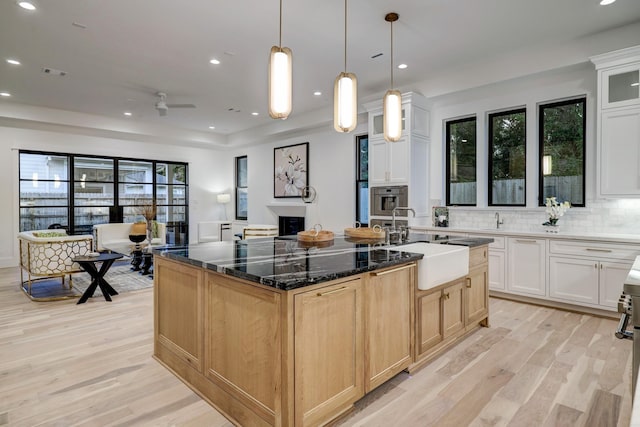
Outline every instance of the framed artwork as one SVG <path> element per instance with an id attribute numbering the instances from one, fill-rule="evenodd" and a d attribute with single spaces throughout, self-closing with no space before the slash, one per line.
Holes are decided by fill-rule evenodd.
<path id="1" fill-rule="evenodd" d="M 301 197 L 303 189 L 308 186 L 308 166 L 309 142 L 299 144 L 274 148 L 274 198 L 286 198 Z"/>

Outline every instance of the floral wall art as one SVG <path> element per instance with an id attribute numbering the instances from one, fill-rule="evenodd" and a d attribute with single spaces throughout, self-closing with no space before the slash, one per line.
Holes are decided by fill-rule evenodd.
<path id="1" fill-rule="evenodd" d="M 302 193 L 302 189 L 308 185 L 308 164 L 309 142 L 299 144 L 274 148 L 274 198 L 301 197 Z"/>

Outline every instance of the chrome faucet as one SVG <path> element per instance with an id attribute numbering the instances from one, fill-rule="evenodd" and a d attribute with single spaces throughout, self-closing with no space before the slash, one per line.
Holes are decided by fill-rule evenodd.
<path id="1" fill-rule="evenodd" d="M 396 231 L 396 211 L 398 210 L 402 210 L 412 212 L 414 218 L 415 216 L 415 211 L 413 208 L 407 207 L 395 207 L 392 211 L 392 230 Z"/>
<path id="2" fill-rule="evenodd" d="M 499 229 L 500 225 L 503 224 L 503 220 L 500 219 L 499 211 L 495 213 L 496 225 L 496 229 Z"/>

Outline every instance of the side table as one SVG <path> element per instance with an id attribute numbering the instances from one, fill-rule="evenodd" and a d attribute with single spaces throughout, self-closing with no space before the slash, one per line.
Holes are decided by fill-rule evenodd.
<path id="1" fill-rule="evenodd" d="M 122 258 L 124 255 L 117 253 L 103 253 L 98 256 L 83 256 L 74 258 L 73 261 L 78 263 L 83 269 L 91 275 L 92 281 L 79 300 L 76 304 L 82 304 L 90 297 L 92 297 L 98 286 L 99 286 L 106 301 L 112 301 L 111 296 L 114 295 L 118 295 L 118 293 L 104 278 L 104 276 L 116 260 Z M 99 269 L 97 268 L 96 263 L 102 263 Z"/>

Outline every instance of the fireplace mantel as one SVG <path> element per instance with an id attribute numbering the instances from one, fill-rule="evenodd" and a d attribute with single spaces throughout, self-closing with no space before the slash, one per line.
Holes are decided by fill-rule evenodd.
<path id="1" fill-rule="evenodd" d="M 303 203 L 297 203 L 291 202 L 289 203 L 271 203 L 266 205 L 277 217 L 282 216 L 289 216 L 306 217 L 307 211 L 307 206 Z"/>

